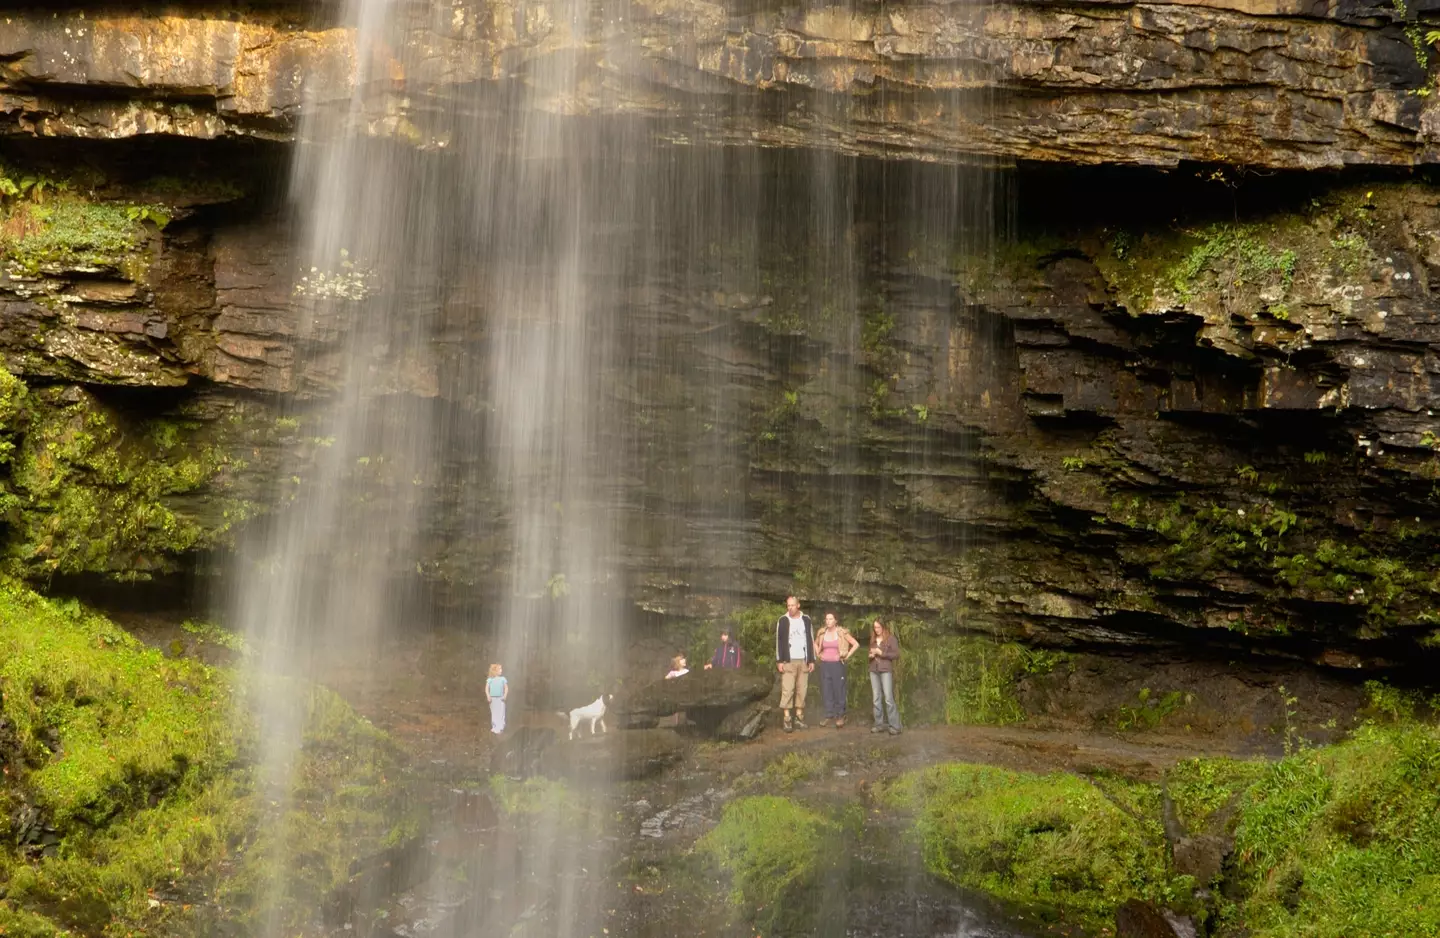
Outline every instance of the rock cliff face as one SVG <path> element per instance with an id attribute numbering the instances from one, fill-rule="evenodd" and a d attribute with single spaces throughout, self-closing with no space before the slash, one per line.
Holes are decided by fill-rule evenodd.
<path id="1" fill-rule="evenodd" d="M 410 25 L 370 50 L 357 50 L 352 33 L 325 23 L 320 5 L 200 6 L 153 16 L 41 9 L 8 11 L 0 35 L 0 125 L 9 135 L 108 139 L 150 135 L 290 139 L 305 95 L 318 104 L 350 101 L 361 61 L 385 80 L 368 90 L 374 131 L 441 148 L 447 141 L 427 112 L 456 103 L 452 92 L 478 81 L 494 83 L 498 102 L 507 83 L 539 81 L 536 62 L 568 55 L 579 69 L 579 86 L 542 94 L 540 106 L 558 113 L 645 117 L 666 139 L 825 148 L 856 154 L 943 161 L 980 159 L 1162 165 L 1194 161 L 1274 168 L 1425 165 L 1437 161 L 1440 112 L 1430 95 L 1432 49 L 1424 42 L 1423 4 L 1294 0 L 1195 3 L 1105 2 L 924 3 L 905 5 L 730 5 L 692 0 L 641 0 L 613 10 L 597 6 L 585 22 L 573 25 L 554 3 L 457 0 L 438 18 L 420 4 Z"/>
<path id="2" fill-rule="evenodd" d="M 653 133 L 681 144 L 721 140 L 791 148 L 756 156 L 752 172 L 783 183 L 755 225 L 658 213 L 641 221 L 673 255 L 631 279 L 587 270 L 584 284 L 621 356 L 607 385 L 612 447 L 631 460 L 609 506 L 621 520 L 627 578 L 616 597 L 667 617 L 705 616 L 800 588 L 812 602 L 913 612 L 962 627 L 1057 644 L 1135 642 L 1191 635 L 1254 647 L 1283 643 L 1332 664 L 1358 666 L 1440 642 L 1435 569 L 1440 325 L 1430 284 L 1440 270 L 1440 198 L 1426 182 L 1258 177 L 1255 168 L 1420 166 L 1432 161 L 1431 96 L 1404 17 L 1388 6 L 965 4 L 837 11 L 653 3 L 571 34 L 544 4 L 456 4 L 452 17 L 390 38 L 430 49 L 426 67 L 366 90 L 376 135 L 447 172 L 438 104 L 495 107 L 541 56 L 575 55 L 587 77 L 578 95 L 543 105 L 566 114 L 645 117 Z M 306 464 L 327 446 L 306 412 L 337 384 L 337 352 L 364 300 L 302 302 L 291 229 L 265 178 L 283 162 L 301 104 L 348 100 L 361 53 L 311 6 L 259 5 L 223 19 L 201 5 L 150 16 L 9 11 L 0 38 L 0 107 L 5 123 L 0 362 L 24 382 L 3 395 L 6 563 L 27 576 L 96 575 L 122 580 L 194 572 L 237 531 L 305 496 Z M 468 453 L 442 452 L 430 479 L 402 474 L 405 455 L 377 453 L 355 469 L 358 514 L 419 493 L 428 507 L 419 560 L 395 571 L 449 604 L 500 591 L 508 581 L 504 500 Z M 461 244 L 440 305 L 433 363 L 393 363 L 382 393 L 483 426 L 490 390 L 473 384 L 488 351 L 479 265 Z M 919 164 L 980 158 L 1065 163 L 1224 163 L 1201 174 L 1011 170 L 1002 181 L 1021 198 L 1014 230 L 999 242 L 925 227 L 910 196 L 964 183 L 985 200 L 989 183 Z M 814 151 L 835 151 L 857 198 L 849 227 L 816 237 L 808 178 Z M 706 159 L 699 146 L 672 151 L 671 165 Z M 494 101 L 456 88 L 494 81 Z M 902 165 L 843 155 L 909 157 Z"/>
<path id="3" fill-rule="evenodd" d="M 876 196 L 836 240 L 799 253 L 812 207 L 779 199 L 758 234 L 714 225 L 709 244 L 673 238 L 675 252 L 703 259 L 626 283 L 597 268 L 586 285 L 627 355 L 607 382 L 615 448 L 638 454 L 611 507 L 623 520 L 628 601 L 669 616 L 705 616 L 800 587 L 813 602 L 906 611 L 965 627 L 1059 644 L 1152 641 L 1206 628 L 1225 643 L 1301 639 L 1329 663 L 1361 665 L 1434 640 L 1440 417 L 1435 416 L 1438 333 L 1430 284 L 1440 266 L 1440 196 L 1418 182 L 1252 190 L 1205 182 L 1203 192 L 1125 176 L 1132 197 L 1158 211 L 1101 214 L 1111 188 L 1067 174 L 1013 180 L 1023 194 L 1018 231 L 992 251 L 931 242 L 903 207 Z M 116 183 L 87 217 L 121 205 L 108 249 L 54 230 L 57 203 L 13 202 L 9 222 L 29 212 L 25 236 L 9 241 L 3 364 L 33 387 L 10 427 L 17 446 L 8 484 L 24 507 L 10 522 L 9 561 L 23 571 L 132 578 L 193 569 L 194 550 L 224 545 L 236 525 L 305 497 L 304 462 L 324 447 L 304 411 L 334 383 L 330 353 L 361 303 L 300 304 L 287 227 L 264 204 L 238 194 L 172 205 L 162 230 L 146 213 L 154 181 Z M 460 602 L 506 588 L 504 501 L 466 453 L 451 452 L 423 484 L 430 510 L 416 573 L 443 602 Z M 472 384 L 489 346 L 471 282 L 457 275 L 449 289 L 438 365 L 400 390 L 438 410 L 484 422 L 487 390 Z M 404 454 L 378 454 L 356 511 L 380 511 L 411 488 L 377 467 Z M 762 172 L 801 191 L 802 162 L 766 156 Z M 856 188 L 877 193 L 896 171 L 859 163 Z M 101 459 L 116 439 L 148 476 Z M 944 172 L 904 169 L 921 192 Z M 1207 205 L 1218 192 L 1235 201 L 1218 215 Z"/>

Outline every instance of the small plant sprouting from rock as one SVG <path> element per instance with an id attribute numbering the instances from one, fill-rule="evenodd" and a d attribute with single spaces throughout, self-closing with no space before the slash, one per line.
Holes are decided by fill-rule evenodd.
<path id="1" fill-rule="evenodd" d="M 1298 698 L 1289 692 L 1284 685 L 1279 685 L 1277 689 L 1282 701 L 1283 737 L 1284 752 L 1288 756 L 1295 754 L 1305 742 L 1299 735 L 1295 720 L 1297 713 Z"/>
<path id="2" fill-rule="evenodd" d="M 56 180 L 43 174 L 35 173 L 20 173 L 0 163 L 0 202 L 15 200 L 27 200 L 40 204 L 44 203 L 47 191 L 54 192 L 64 192 L 69 190 L 69 182 L 62 180 Z"/>
<path id="3" fill-rule="evenodd" d="M 211 622 L 203 621 L 186 620 L 181 625 L 182 630 L 194 636 L 201 641 L 215 645 L 237 653 L 245 653 L 247 648 L 244 636 Z"/>
<path id="4" fill-rule="evenodd" d="M 360 302 L 375 293 L 374 274 L 371 269 L 360 266 L 351 258 L 348 249 L 341 249 L 337 268 L 323 270 L 315 266 L 296 283 L 293 292 L 293 296 L 320 299 L 336 299 Z"/>
<path id="5" fill-rule="evenodd" d="M 1077 472 L 1086 468 L 1086 461 L 1082 456 L 1076 456 L 1067 456 L 1062 459 L 1061 464 L 1063 469 L 1070 472 Z"/>
<path id="6" fill-rule="evenodd" d="M 1124 704 L 1117 708 L 1115 719 L 1116 728 L 1121 731 L 1134 730 L 1152 730 L 1186 705 L 1193 702 L 1193 695 L 1176 690 L 1157 696 L 1153 694 L 1150 688 L 1146 687 L 1138 691 L 1136 704 Z"/>
<path id="7" fill-rule="evenodd" d="M 545 589 L 551 599 L 558 600 L 568 596 L 570 592 L 570 586 L 567 578 L 564 573 L 556 573 L 549 577 L 546 583 Z"/>

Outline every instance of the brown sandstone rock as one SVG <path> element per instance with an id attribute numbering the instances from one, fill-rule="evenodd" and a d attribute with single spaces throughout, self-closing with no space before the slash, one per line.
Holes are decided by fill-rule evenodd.
<path id="1" fill-rule="evenodd" d="M 400 100 L 455 99 L 464 114 L 487 105 L 464 88 L 476 81 L 519 81 L 528 63 L 564 51 L 587 51 L 576 91 L 536 93 L 535 106 L 563 112 L 653 117 L 666 139 L 834 149 L 851 153 L 932 160 L 986 159 L 1161 165 L 1193 160 L 1278 169 L 1435 163 L 1440 103 L 1410 94 L 1427 80 L 1391 6 L 1319 7 L 1296 0 L 1243 3 L 933 3 L 879 8 L 778 6 L 736 11 L 702 0 L 645 0 L 622 22 L 596 22 L 577 35 L 550 4 L 467 0 L 441 26 L 424 19 L 412 24 L 400 45 L 360 51 L 345 30 L 244 8 L 234 20 L 207 11 L 148 15 L 10 10 L 0 37 L 0 132 L 41 137 L 119 138 L 160 134 L 207 139 L 235 135 L 291 140 L 307 85 L 317 102 L 347 102 L 362 59 L 378 76 L 372 128 L 422 146 L 442 146 L 451 132 L 420 107 L 396 109 Z"/>

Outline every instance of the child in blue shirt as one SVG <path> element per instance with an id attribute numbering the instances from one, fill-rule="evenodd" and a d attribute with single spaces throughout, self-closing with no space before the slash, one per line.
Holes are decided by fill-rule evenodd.
<path id="1" fill-rule="evenodd" d="M 504 732 L 506 718 L 506 706 L 505 702 L 508 695 L 508 681 L 502 674 L 503 668 L 499 663 L 490 664 L 486 687 L 491 714 L 492 732 L 497 735 Z"/>

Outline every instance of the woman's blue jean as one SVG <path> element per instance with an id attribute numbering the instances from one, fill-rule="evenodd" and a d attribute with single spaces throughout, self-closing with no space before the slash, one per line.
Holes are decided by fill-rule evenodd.
<path id="1" fill-rule="evenodd" d="M 884 714 L 882 710 L 882 694 L 885 707 L 888 711 L 889 726 L 897 730 L 901 729 L 899 714 L 895 696 L 893 672 L 869 672 L 872 694 L 873 722 L 877 725 L 885 725 Z"/>

